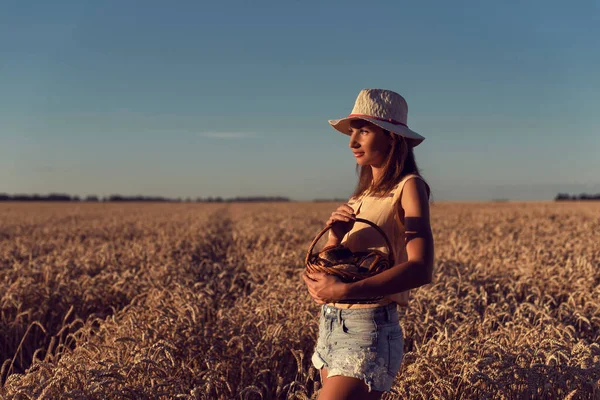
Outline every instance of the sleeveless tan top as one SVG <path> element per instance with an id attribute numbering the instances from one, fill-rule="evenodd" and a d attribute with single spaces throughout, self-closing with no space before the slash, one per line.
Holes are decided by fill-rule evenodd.
<path id="1" fill-rule="evenodd" d="M 405 229 L 397 211 L 398 205 L 404 185 L 411 178 L 421 179 L 426 184 L 428 196 L 430 192 L 429 187 L 420 175 L 408 174 L 384 197 L 378 197 L 366 193 L 357 198 L 351 197 L 347 203 L 354 209 L 355 216 L 371 221 L 384 231 L 391 243 L 395 265 L 408 260 L 405 239 Z M 381 234 L 372 227 L 364 223 L 356 222 L 353 227 L 340 242 L 352 251 L 358 251 L 376 249 L 388 254 L 388 249 L 384 239 Z M 404 307 L 408 305 L 410 294 L 408 290 L 385 296 L 379 303 L 387 304 L 393 301 Z"/>

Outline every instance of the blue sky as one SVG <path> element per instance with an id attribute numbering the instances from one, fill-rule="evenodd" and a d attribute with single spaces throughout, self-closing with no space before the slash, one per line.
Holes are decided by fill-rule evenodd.
<path id="1" fill-rule="evenodd" d="M 0 193 L 40 193 L 158 195 L 173 197 L 279 195 L 301 200 L 325 197 L 348 197 L 356 182 L 355 161 L 348 147 L 348 137 L 332 129 L 326 120 L 348 115 L 361 88 L 387 88 L 401 93 L 409 104 L 408 125 L 427 139 L 414 150 L 422 174 L 430 183 L 434 200 L 547 200 L 559 193 L 600 193 L 600 45 L 600 5 L 595 1 L 423 2 L 291 1 L 266 2 L 66 1 L 44 2 L 0 1 Z"/>

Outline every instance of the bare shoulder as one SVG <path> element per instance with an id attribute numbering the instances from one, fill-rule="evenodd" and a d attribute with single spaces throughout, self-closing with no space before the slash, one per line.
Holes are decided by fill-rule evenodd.
<path id="1" fill-rule="evenodd" d="M 434 254 L 434 243 L 430 220 L 428 186 L 422 179 L 416 178 L 410 178 L 405 182 L 400 203 L 404 213 L 405 241 L 408 259 L 423 262 L 425 266 L 423 282 L 427 283 L 431 282 L 432 277 Z"/>
<path id="2" fill-rule="evenodd" d="M 416 178 L 410 178 L 405 182 L 400 201 L 405 217 L 420 217 L 428 221 L 429 219 L 429 198 L 427 185 L 422 179 Z"/>

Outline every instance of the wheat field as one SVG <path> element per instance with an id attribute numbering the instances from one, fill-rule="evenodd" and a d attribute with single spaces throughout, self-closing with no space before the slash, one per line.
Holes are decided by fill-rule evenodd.
<path id="1" fill-rule="evenodd" d="M 311 299 L 301 278 L 306 250 L 337 203 L 294 202 L 290 203 L 170 203 L 5 203 L 0 205 L 0 398 L 15 399 L 316 399 L 320 386 L 318 373 L 309 362 L 317 336 L 319 306 Z M 410 307 L 399 312 L 405 336 L 405 358 L 388 399 L 600 399 L 600 202 L 500 202 L 496 203 L 434 203 L 430 209 L 435 242 L 435 274 L 433 283 L 413 291 Z"/>

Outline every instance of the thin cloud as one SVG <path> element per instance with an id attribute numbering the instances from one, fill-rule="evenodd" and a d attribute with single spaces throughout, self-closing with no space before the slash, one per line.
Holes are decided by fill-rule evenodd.
<path id="1" fill-rule="evenodd" d="M 220 139 L 235 139 L 254 138 L 260 136 L 255 133 L 251 132 L 203 132 L 198 135 L 204 137 Z"/>

